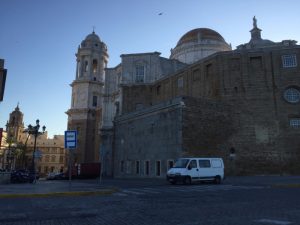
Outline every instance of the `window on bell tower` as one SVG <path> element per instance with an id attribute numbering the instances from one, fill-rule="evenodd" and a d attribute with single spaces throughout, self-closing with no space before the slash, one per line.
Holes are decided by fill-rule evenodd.
<path id="1" fill-rule="evenodd" d="M 97 73 L 97 71 L 98 63 L 96 59 L 93 59 L 93 73 Z"/>
<path id="2" fill-rule="evenodd" d="M 84 68 L 86 73 L 88 70 L 88 61 L 85 61 L 85 67 Z"/>
<path id="3" fill-rule="evenodd" d="M 93 99 L 92 106 L 95 107 L 97 106 L 97 96 L 93 96 Z"/>

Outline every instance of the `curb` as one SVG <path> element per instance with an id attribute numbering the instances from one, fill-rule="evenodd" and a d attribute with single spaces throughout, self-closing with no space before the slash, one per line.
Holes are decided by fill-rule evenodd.
<path id="1" fill-rule="evenodd" d="M 51 197 L 70 196 L 83 196 L 100 195 L 107 196 L 105 195 L 110 195 L 118 191 L 118 189 L 103 189 L 105 190 L 97 191 L 78 191 L 60 192 L 42 193 L 23 193 L 5 194 L 0 194 L 0 199 L 3 198 L 27 198 L 38 197 L 36 198 L 43 197 Z"/>

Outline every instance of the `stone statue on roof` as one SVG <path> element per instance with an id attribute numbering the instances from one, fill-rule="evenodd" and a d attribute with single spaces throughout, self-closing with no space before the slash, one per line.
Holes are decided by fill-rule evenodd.
<path id="1" fill-rule="evenodd" d="M 257 20 L 255 16 L 253 18 L 253 28 L 257 28 Z"/>

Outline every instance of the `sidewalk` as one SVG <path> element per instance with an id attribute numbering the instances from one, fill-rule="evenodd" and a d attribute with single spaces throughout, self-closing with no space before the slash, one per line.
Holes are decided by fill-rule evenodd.
<path id="1" fill-rule="evenodd" d="M 29 183 L 8 184 L 4 184 L 0 185 L 0 198 L 15 197 L 31 197 L 60 196 L 64 196 L 93 195 L 91 194 L 98 195 L 106 195 L 111 194 L 117 191 L 117 188 L 104 186 L 99 184 L 99 182 L 87 182 L 72 180 L 70 184 L 68 180 L 50 181 L 40 180 L 33 184 Z"/>

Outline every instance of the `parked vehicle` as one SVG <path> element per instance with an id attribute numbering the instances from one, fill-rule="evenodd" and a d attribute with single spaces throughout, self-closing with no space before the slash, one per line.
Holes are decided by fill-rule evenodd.
<path id="1" fill-rule="evenodd" d="M 186 184 L 191 184 L 192 182 L 203 181 L 208 181 L 213 182 L 217 184 L 220 184 L 224 178 L 224 164 L 222 158 L 180 158 L 175 162 L 174 167 L 168 170 L 167 175 L 167 179 L 171 184 L 175 184 L 178 182 L 182 182 Z"/>
<path id="2" fill-rule="evenodd" d="M 36 173 L 35 175 L 34 173 L 27 170 L 21 169 L 20 170 L 16 170 L 11 173 L 11 182 L 14 183 L 23 183 L 28 182 L 33 183 L 34 181 L 39 179 L 39 175 Z"/>
<path id="3" fill-rule="evenodd" d="M 66 179 L 66 177 L 64 173 L 62 172 L 52 172 L 48 173 L 48 174 L 46 178 L 48 180 L 59 180 Z"/>

